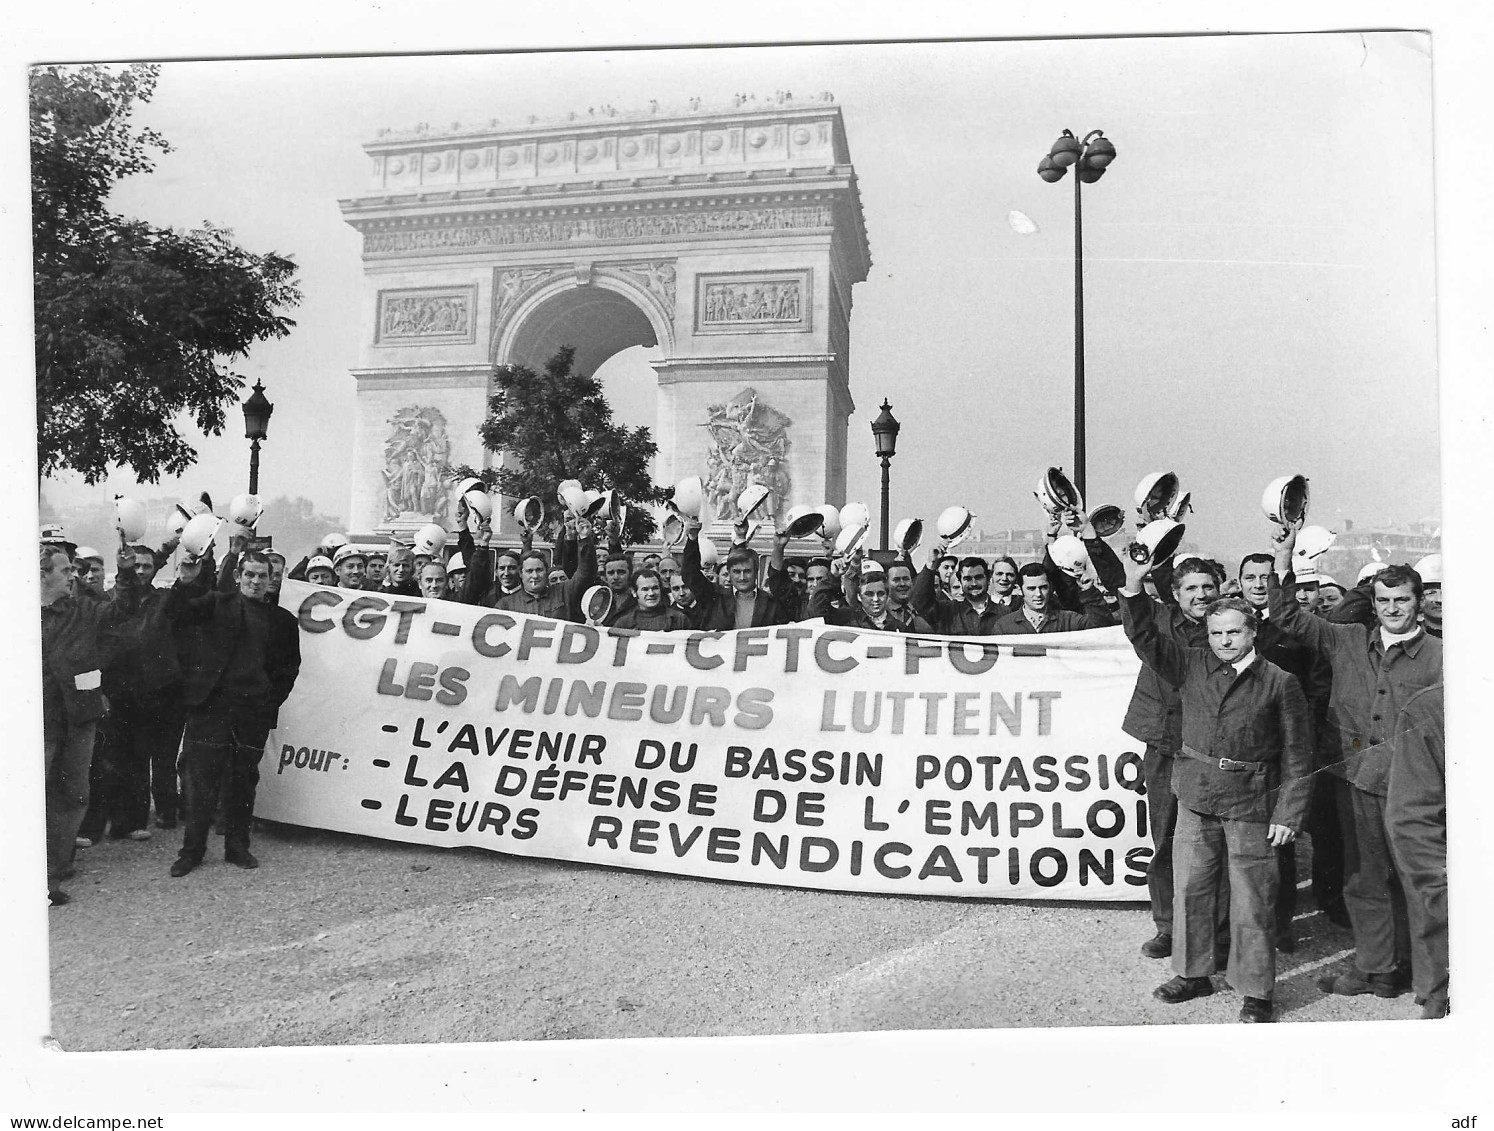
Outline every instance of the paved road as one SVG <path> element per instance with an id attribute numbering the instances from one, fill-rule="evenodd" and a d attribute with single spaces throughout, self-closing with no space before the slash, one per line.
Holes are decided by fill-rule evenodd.
<path id="1" fill-rule="evenodd" d="M 167 876 L 179 834 L 158 833 L 151 843 L 107 842 L 82 853 L 71 905 L 50 911 L 55 1037 L 69 1050 L 557 1039 L 1082 1025 L 1147 1025 L 1233 1022 L 1241 1002 L 1231 991 L 1174 1008 L 1153 1000 L 1150 990 L 1171 975 L 1166 962 L 1143 959 L 1136 948 L 1152 931 L 1144 905 L 1021 903 L 837 894 L 732 884 L 502 856 L 473 849 L 447 850 L 268 825 L 256 837 L 260 870 L 246 873 L 214 859 L 183 880 Z M 1277 998 L 1281 1021 L 1413 1019 L 1420 1014 L 1409 995 L 1396 1000 L 1325 998 L 1312 984 L 1320 970 L 1345 966 L 1352 940 L 1303 901 L 1296 954 L 1282 957 Z"/>

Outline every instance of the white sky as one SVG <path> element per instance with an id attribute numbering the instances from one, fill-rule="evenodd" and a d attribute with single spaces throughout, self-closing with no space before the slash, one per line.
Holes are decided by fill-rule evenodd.
<path id="1" fill-rule="evenodd" d="M 1061 129 L 1105 128 L 1120 153 L 1104 180 L 1085 189 L 1086 318 L 1090 500 L 1126 503 L 1143 473 L 1171 467 L 1194 493 L 1191 538 L 1226 559 L 1253 548 L 1265 532 L 1258 495 L 1269 478 L 1299 470 L 1313 479 L 1315 519 L 1334 527 L 1439 515 L 1431 135 L 1431 71 L 1427 40 L 1413 34 L 1313 35 L 170 63 L 138 121 L 158 128 L 175 148 L 151 175 L 124 183 L 114 205 L 157 223 L 192 226 L 206 219 L 231 227 L 245 247 L 294 255 L 306 297 L 291 338 L 257 347 L 241 371 L 263 379 L 277 408 L 263 456 L 261 493 L 307 494 L 322 512 L 347 517 L 353 392 L 362 290 L 358 235 L 342 221 L 336 200 L 364 191 L 368 164 L 361 147 L 381 127 L 550 116 L 598 105 L 681 104 L 692 95 L 725 106 L 734 92 L 833 91 L 843 110 L 871 243 L 872 274 L 853 291 L 849 495 L 875 505 L 880 475 L 868 427 L 885 395 L 904 426 L 893 468 L 892 520 L 965 503 L 987 528 L 1039 524 L 1030 489 L 1048 463 L 1072 467 L 1072 178 L 1046 185 L 1034 167 Z M 235 412 L 226 435 L 201 441 L 201 463 L 168 490 L 228 496 L 243 488 L 248 455 Z M 619 417 L 653 426 L 653 375 L 638 348 L 603 369 Z M 1037 234 L 1017 236 L 1006 219 L 1013 208 L 1037 221 Z M 77 478 L 74 490 L 46 487 L 56 500 L 87 497 Z M 134 491 L 133 478 L 120 474 L 108 488 Z"/>

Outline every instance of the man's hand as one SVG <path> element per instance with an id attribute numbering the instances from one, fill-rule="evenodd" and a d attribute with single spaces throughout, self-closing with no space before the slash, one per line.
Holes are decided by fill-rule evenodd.
<path id="1" fill-rule="evenodd" d="M 786 547 L 790 540 L 790 534 L 785 530 L 775 530 L 773 536 L 775 544 L 782 547 Z"/>
<path id="2" fill-rule="evenodd" d="M 1131 547 L 1127 547 L 1127 551 L 1119 556 L 1125 572 L 1125 580 L 1124 591 L 1129 594 L 1138 594 L 1143 592 L 1143 582 L 1151 570 L 1151 564 L 1149 560 L 1138 562 L 1130 552 Z M 1133 543 L 1132 546 L 1139 546 L 1141 543 Z"/>
<path id="3" fill-rule="evenodd" d="M 457 499 L 454 522 L 456 531 L 468 530 L 469 509 L 465 496 L 461 496 Z"/>
<path id="4" fill-rule="evenodd" d="M 1304 521 L 1299 518 L 1295 523 L 1278 526 L 1272 538 L 1275 543 L 1274 556 L 1274 565 L 1278 573 L 1284 574 L 1292 570 L 1292 561 L 1298 532 Z"/>
<path id="5" fill-rule="evenodd" d="M 237 556 L 242 554 L 246 551 L 249 540 L 249 535 L 247 531 L 241 531 L 231 534 L 229 540 L 229 551 Z"/>
<path id="6" fill-rule="evenodd" d="M 1072 531 L 1077 533 L 1085 527 L 1087 521 L 1082 512 L 1074 509 L 1068 509 L 1063 512 L 1062 521 Z"/>
<path id="7" fill-rule="evenodd" d="M 486 548 L 490 542 L 492 533 L 490 520 L 479 519 L 476 528 L 472 533 L 474 544 L 479 547 Z M 524 536 L 528 537 L 527 529 Z"/>
<path id="8" fill-rule="evenodd" d="M 117 553 L 116 560 L 117 572 L 121 579 L 133 578 L 137 567 L 135 554 L 122 539 L 122 544 Z"/>
<path id="9" fill-rule="evenodd" d="M 1061 520 L 1059 512 L 1047 511 L 1047 521 L 1045 525 L 1045 536 L 1050 541 L 1056 538 L 1061 528 Z"/>
<path id="10" fill-rule="evenodd" d="M 744 517 L 737 520 L 733 527 L 733 543 L 739 545 L 745 545 L 748 540 L 748 520 Z"/>
<path id="11" fill-rule="evenodd" d="M 178 565 L 178 579 L 189 584 L 197 580 L 201 572 L 204 559 L 198 558 L 189 560 L 183 559 Z"/>
<path id="12" fill-rule="evenodd" d="M 593 533 L 593 529 L 591 521 L 585 518 L 577 518 L 575 521 L 575 533 L 577 541 L 583 541 L 591 537 Z"/>
<path id="13" fill-rule="evenodd" d="M 1270 824 L 1268 828 L 1268 842 L 1273 847 L 1280 847 L 1293 842 L 1296 835 L 1292 829 L 1284 825 Z"/>
<path id="14" fill-rule="evenodd" d="M 702 522 L 699 516 L 689 516 L 685 518 L 685 529 L 688 537 L 697 537 L 702 527 Z"/>

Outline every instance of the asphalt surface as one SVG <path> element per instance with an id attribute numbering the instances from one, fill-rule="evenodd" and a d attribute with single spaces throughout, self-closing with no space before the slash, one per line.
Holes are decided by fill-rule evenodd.
<path id="1" fill-rule="evenodd" d="M 223 863 L 216 840 L 207 863 L 183 879 L 167 876 L 181 834 L 157 831 L 152 842 L 109 841 L 80 852 L 72 904 L 49 911 L 54 1036 L 66 1051 L 821 1033 L 876 1030 L 1233 1023 L 1241 1000 L 1219 977 L 1216 995 L 1174 1007 L 1155 1001 L 1150 991 L 1171 976 L 1170 963 L 1139 955 L 1153 928 L 1144 904 L 1063 904 L 839 894 L 718 882 L 383 841 L 263 823 L 253 845 L 263 867 L 248 872 Z M 1408 1020 L 1421 1013 L 1409 995 L 1393 1000 L 1325 997 L 1313 985 L 1318 974 L 1348 967 L 1352 938 L 1316 911 L 1303 891 L 1294 954 L 1278 956 L 1277 1012 L 1280 1022 Z"/>

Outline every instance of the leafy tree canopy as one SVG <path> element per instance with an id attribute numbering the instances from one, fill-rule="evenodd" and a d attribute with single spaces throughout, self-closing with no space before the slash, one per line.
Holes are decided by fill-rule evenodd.
<path id="1" fill-rule="evenodd" d="M 654 486 L 648 467 L 658 449 L 646 427 L 631 428 L 614 422 L 600 383 L 594 377 L 573 372 L 574 347 L 563 346 L 538 374 L 524 366 L 500 366 L 495 373 L 495 391 L 490 399 L 489 414 L 478 429 L 486 449 L 506 456 L 515 466 L 488 469 L 479 476 L 510 499 L 538 496 L 545 505 L 547 519 L 554 521 L 563 515 L 555 492 L 562 481 L 575 478 L 588 490 L 615 489 L 629 505 L 624 542 L 642 542 L 652 538 L 656 524 L 645 504 L 662 501 L 667 494 Z M 452 473 L 460 477 L 480 474 L 467 467 L 458 467 Z"/>
<path id="2" fill-rule="evenodd" d="M 197 456 L 172 422 L 185 412 L 205 434 L 219 434 L 245 380 L 227 366 L 258 341 L 286 336 L 295 323 L 282 313 L 300 302 L 293 261 L 272 252 L 259 255 L 234 245 L 229 231 L 206 222 L 201 230 L 183 232 L 117 216 L 105 207 L 110 190 L 124 177 L 153 170 L 152 151 L 169 152 L 169 144 L 155 131 L 130 124 L 133 105 L 151 99 L 159 68 L 138 63 L 116 72 L 99 66 L 35 68 L 29 75 L 39 470 L 44 474 L 74 469 L 90 484 L 103 479 L 114 466 L 128 466 L 142 483 L 183 472 Z"/>

